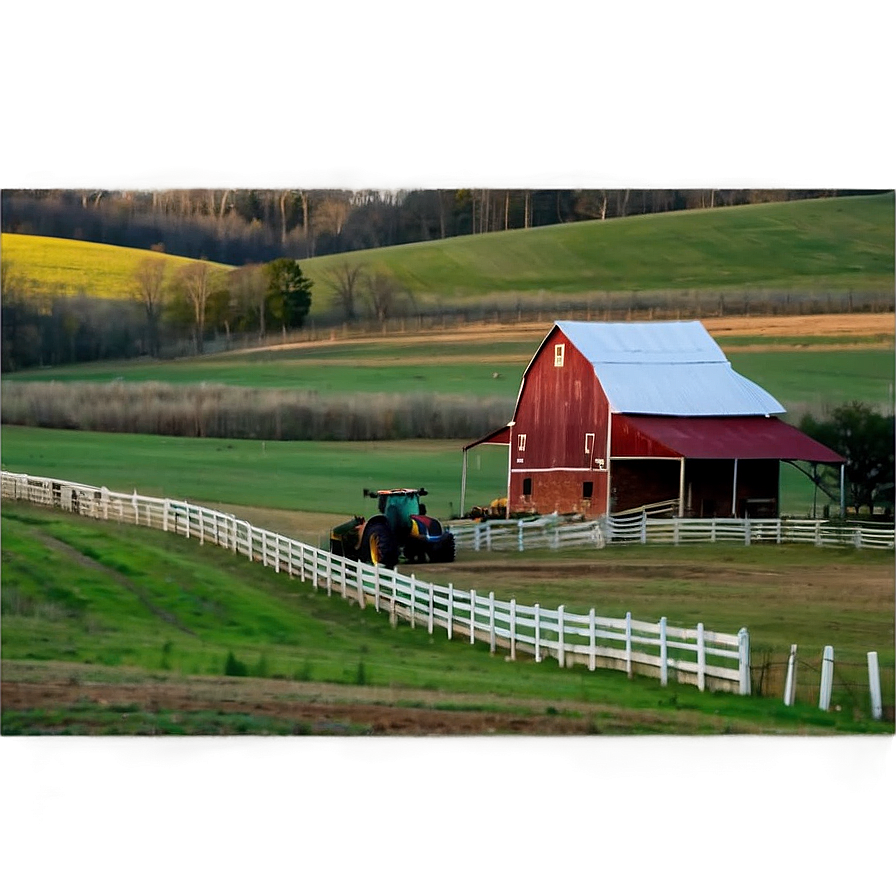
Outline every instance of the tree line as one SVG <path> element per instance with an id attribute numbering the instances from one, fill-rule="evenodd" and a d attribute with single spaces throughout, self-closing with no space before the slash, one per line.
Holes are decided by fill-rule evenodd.
<path id="1" fill-rule="evenodd" d="M 5 232 L 85 240 L 143 249 L 161 244 L 168 253 L 234 265 L 269 262 L 279 257 L 302 258 L 473 234 L 661 212 L 876 192 L 851 190 L 723 189 L 465 189 L 385 190 L 221 189 L 135 191 L 112 190 L 4 190 L 0 196 L 0 219 Z"/>
<path id="2" fill-rule="evenodd" d="M 293 330 L 301 328 L 310 310 L 312 281 L 305 277 L 297 260 L 281 257 L 265 264 L 252 264 L 222 274 L 203 259 L 170 271 L 168 258 L 161 256 L 143 258 L 133 267 L 130 298 L 114 301 L 85 297 L 55 297 L 32 293 L 12 261 L 0 259 L 2 274 L 2 372 L 23 368 L 148 355 L 155 357 L 185 353 L 183 343 L 187 340 L 193 353 L 203 354 L 207 336 L 223 332 L 228 343 L 234 332 L 256 331 L 262 340 L 269 329 Z"/>

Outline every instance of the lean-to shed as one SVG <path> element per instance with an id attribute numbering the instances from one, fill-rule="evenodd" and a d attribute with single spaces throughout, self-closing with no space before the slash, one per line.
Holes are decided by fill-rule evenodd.
<path id="1" fill-rule="evenodd" d="M 777 516 L 779 508 L 779 472 L 781 460 L 842 465 L 844 458 L 777 418 L 786 411 L 771 394 L 737 373 L 700 321 L 626 323 L 556 321 L 525 370 L 512 420 L 506 426 L 464 447 L 464 482 L 468 450 L 484 443 L 508 446 L 508 512 L 579 513 L 589 517 L 667 502 L 678 516 Z"/>

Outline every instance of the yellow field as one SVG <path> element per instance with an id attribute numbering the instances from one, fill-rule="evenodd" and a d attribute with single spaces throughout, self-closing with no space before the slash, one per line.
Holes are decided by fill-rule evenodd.
<path id="1" fill-rule="evenodd" d="M 133 272 L 139 261 L 148 256 L 158 258 L 160 253 L 111 245 L 17 234 L 3 233 L 0 237 L 0 249 L 4 262 L 11 262 L 14 274 L 20 274 L 25 280 L 24 286 L 40 292 L 62 296 L 84 295 L 99 298 L 120 299 L 133 297 Z M 196 260 L 172 255 L 163 255 L 169 262 L 169 278 L 179 268 Z M 230 266 L 211 263 L 214 268 L 221 271 L 231 270 Z"/>

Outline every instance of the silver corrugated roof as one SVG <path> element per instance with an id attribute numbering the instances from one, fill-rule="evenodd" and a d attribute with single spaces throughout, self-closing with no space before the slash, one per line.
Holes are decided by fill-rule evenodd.
<path id="1" fill-rule="evenodd" d="M 785 412 L 784 407 L 764 389 L 734 371 L 724 354 L 699 321 L 620 323 L 557 321 L 556 325 L 592 364 L 614 412 L 684 416 L 731 416 L 779 414 Z"/>

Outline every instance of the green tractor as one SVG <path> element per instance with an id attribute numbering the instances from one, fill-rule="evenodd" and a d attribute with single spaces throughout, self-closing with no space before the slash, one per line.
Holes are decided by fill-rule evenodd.
<path id="1" fill-rule="evenodd" d="M 419 501 L 428 491 L 421 489 L 406 489 L 364 490 L 364 496 L 378 499 L 378 513 L 367 519 L 357 516 L 333 529 L 330 538 L 330 553 L 392 569 L 396 566 L 402 553 L 408 562 L 454 562 L 456 553 L 454 535 L 449 531 L 445 531 L 439 521 L 426 515 L 426 506 Z"/>

